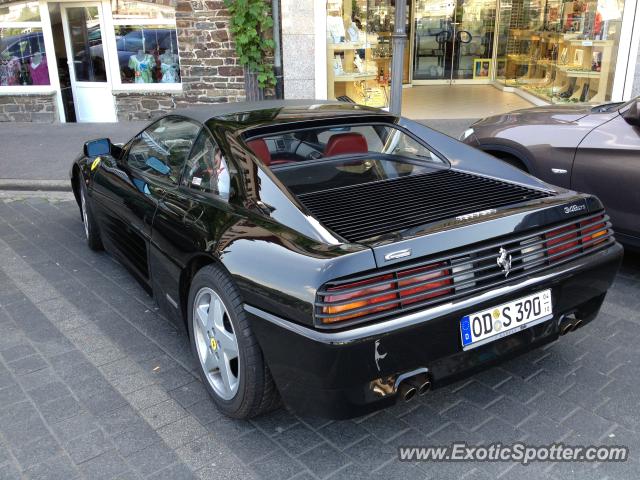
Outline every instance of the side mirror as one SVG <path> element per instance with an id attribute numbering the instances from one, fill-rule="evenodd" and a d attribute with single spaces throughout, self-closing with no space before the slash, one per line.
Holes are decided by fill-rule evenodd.
<path id="1" fill-rule="evenodd" d="M 110 155 L 112 150 L 112 144 L 109 138 L 104 138 L 86 142 L 84 145 L 84 155 L 88 157 L 95 157 L 105 155 Z"/>
<path id="2" fill-rule="evenodd" d="M 623 117 L 628 124 L 635 126 L 640 126 L 640 109 L 639 100 L 635 100 L 628 109 L 623 115 Z"/>

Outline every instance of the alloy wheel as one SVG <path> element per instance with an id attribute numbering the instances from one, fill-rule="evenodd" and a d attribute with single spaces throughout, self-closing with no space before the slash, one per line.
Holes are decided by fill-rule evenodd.
<path id="1" fill-rule="evenodd" d="M 227 310 L 222 300 L 212 289 L 206 287 L 199 290 L 194 299 L 192 320 L 197 352 L 207 380 L 217 395 L 225 400 L 231 400 L 238 391 L 240 375 L 239 349 L 236 335 Z"/>
<path id="2" fill-rule="evenodd" d="M 84 189 L 81 189 L 81 206 L 82 216 L 85 233 L 87 240 L 89 237 L 89 227 L 87 209 Z"/>

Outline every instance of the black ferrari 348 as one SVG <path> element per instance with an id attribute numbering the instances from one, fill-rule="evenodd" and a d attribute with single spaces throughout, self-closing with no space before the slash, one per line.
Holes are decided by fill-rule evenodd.
<path id="1" fill-rule="evenodd" d="M 131 271 L 154 297 L 169 318 L 186 329 L 206 387 L 222 412 L 234 417 L 250 417 L 274 408 L 282 400 L 295 411 L 338 418 L 360 415 L 395 403 L 546 343 L 591 321 L 597 314 L 621 260 L 622 248 L 614 239 L 609 220 L 598 198 L 554 187 L 421 124 L 382 111 L 345 103 L 296 101 L 214 106 L 172 113 L 155 121 L 124 145 L 113 145 L 107 138 L 88 142 L 70 172 L 90 248 L 106 248 Z"/>

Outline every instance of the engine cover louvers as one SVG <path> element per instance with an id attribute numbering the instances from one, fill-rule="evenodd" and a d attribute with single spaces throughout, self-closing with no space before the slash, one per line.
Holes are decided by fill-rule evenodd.
<path id="1" fill-rule="evenodd" d="M 507 206 L 553 195 L 553 193 L 453 170 L 443 170 L 435 172 L 302 194 L 297 197 L 311 213 L 323 224 L 348 241 L 355 242 L 406 229 L 479 211 Z"/>

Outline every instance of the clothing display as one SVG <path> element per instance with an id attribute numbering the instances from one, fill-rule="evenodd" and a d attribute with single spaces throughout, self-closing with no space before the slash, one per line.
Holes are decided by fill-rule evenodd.
<path id="1" fill-rule="evenodd" d="M 36 53 L 31 59 L 29 66 L 29 71 L 32 85 L 50 85 L 48 69 L 46 57 L 39 53 Z"/>
<path id="2" fill-rule="evenodd" d="M 179 83 L 179 76 L 178 55 L 167 52 L 163 53 L 165 54 L 160 55 L 159 60 L 160 61 L 161 83 Z"/>
<path id="3" fill-rule="evenodd" d="M 130 57 L 128 65 L 130 69 L 134 71 L 135 83 L 153 83 L 152 69 L 155 64 L 154 56 L 147 54 L 141 54 L 139 53 Z"/>
<path id="4" fill-rule="evenodd" d="M 19 59 L 16 57 L 10 57 L 4 56 L 0 58 L 0 86 L 11 86 L 20 85 L 20 73 L 21 67 Z"/>

